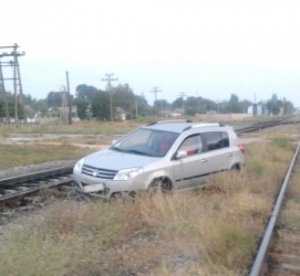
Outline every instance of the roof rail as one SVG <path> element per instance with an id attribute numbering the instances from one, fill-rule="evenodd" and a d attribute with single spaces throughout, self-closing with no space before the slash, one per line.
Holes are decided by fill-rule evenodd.
<path id="1" fill-rule="evenodd" d="M 183 131 L 183 132 L 193 128 L 204 127 L 218 127 L 216 126 L 220 127 L 224 126 L 223 124 L 219 123 L 197 123 L 199 124 L 194 124 L 185 128 Z"/>
<path id="2" fill-rule="evenodd" d="M 214 127 L 221 126 L 220 123 L 197 123 L 199 124 L 194 124 L 193 123 L 192 128 L 203 127 Z"/>
<path id="3" fill-rule="evenodd" d="M 152 122 L 149 124 L 148 125 L 148 126 L 157 124 L 161 124 L 176 123 L 192 123 L 192 120 L 178 119 L 174 119 L 172 120 L 162 120 L 154 122 Z"/>

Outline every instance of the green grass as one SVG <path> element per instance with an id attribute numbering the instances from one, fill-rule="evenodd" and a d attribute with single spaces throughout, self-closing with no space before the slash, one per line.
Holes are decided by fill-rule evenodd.
<path id="1" fill-rule="evenodd" d="M 69 160 L 76 159 L 84 155 L 89 152 L 89 150 L 68 145 L 31 145 L 0 145 L 0 170 L 18 166 L 36 164 L 49 161 L 60 160 Z"/>
<path id="2" fill-rule="evenodd" d="M 286 149 L 289 147 L 290 147 L 289 139 L 286 137 L 276 137 L 272 139 L 272 143 L 276 146 Z"/>

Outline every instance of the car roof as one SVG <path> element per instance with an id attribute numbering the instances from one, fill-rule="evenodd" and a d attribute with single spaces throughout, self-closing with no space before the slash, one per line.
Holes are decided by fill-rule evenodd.
<path id="1" fill-rule="evenodd" d="M 173 132 L 176 133 L 180 133 L 188 129 L 196 129 L 210 127 L 220 127 L 220 124 L 218 123 L 201 123 L 181 122 L 177 122 L 171 123 L 165 122 L 167 123 L 161 122 L 157 122 L 159 123 L 154 123 L 144 127 L 145 128 L 156 130 Z"/>

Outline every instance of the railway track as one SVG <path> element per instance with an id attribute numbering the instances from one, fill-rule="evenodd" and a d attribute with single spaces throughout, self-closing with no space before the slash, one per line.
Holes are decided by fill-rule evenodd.
<path id="1" fill-rule="evenodd" d="M 279 119 L 262 122 L 255 123 L 248 126 L 236 127 L 235 130 L 238 134 L 245 134 L 249 133 L 254 132 L 268 128 L 269 128 L 281 125 L 292 124 L 296 124 L 300 122 L 297 120 L 292 120 L 292 117 L 287 117 L 285 118 L 281 118 Z"/>
<path id="2" fill-rule="evenodd" d="M 0 179 L 0 203 L 1 203 L 17 198 L 23 197 L 30 194 L 37 192 L 41 190 L 70 184 L 72 182 L 71 175 L 73 166 L 68 166 L 59 168 L 46 170 L 38 172 L 25 174 L 20 176 L 2 179 Z M 260 122 L 252 125 L 236 128 L 236 132 L 239 134 L 244 134 L 257 131 L 263 129 L 280 125 L 288 123 L 286 118 L 282 119 L 278 119 L 270 121 Z"/>
<path id="3" fill-rule="evenodd" d="M 24 174 L 16 177 L 12 177 L 0 179 L 0 203 L 3 203 L 13 199 L 20 198 L 39 191 L 42 190 L 69 184 L 72 182 L 71 174 L 72 172 L 72 168 L 73 167 L 69 166 L 59 168 L 46 170 L 33 173 Z"/>
<path id="4" fill-rule="evenodd" d="M 276 199 L 269 220 L 262 237 L 257 253 L 250 271 L 250 276 L 267 275 L 279 276 L 280 275 L 286 275 L 291 276 L 300 275 L 300 155 L 300 144 L 298 144 L 296 151 L 290 163 L 289 168 L 282 184 L 280 190 Z"/>

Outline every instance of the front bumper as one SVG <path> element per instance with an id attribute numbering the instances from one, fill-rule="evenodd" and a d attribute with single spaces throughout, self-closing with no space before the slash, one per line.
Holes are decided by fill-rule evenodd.
<path id="1" fill-rule="evenodd" d="M 74 186 L 75 190 L 81 193 L 93 195 L 100 197 L 106 198 L 110 198 L 113 193 L 120 192 L 130 192 L 143 189 L 137 182 L 132 179 L 125 181 L 117 181 L 113 180 L 101 179 L 95 177 L 91 177 L 83 174 L 74 172 L 72 176 L 74 182 Z"/>

